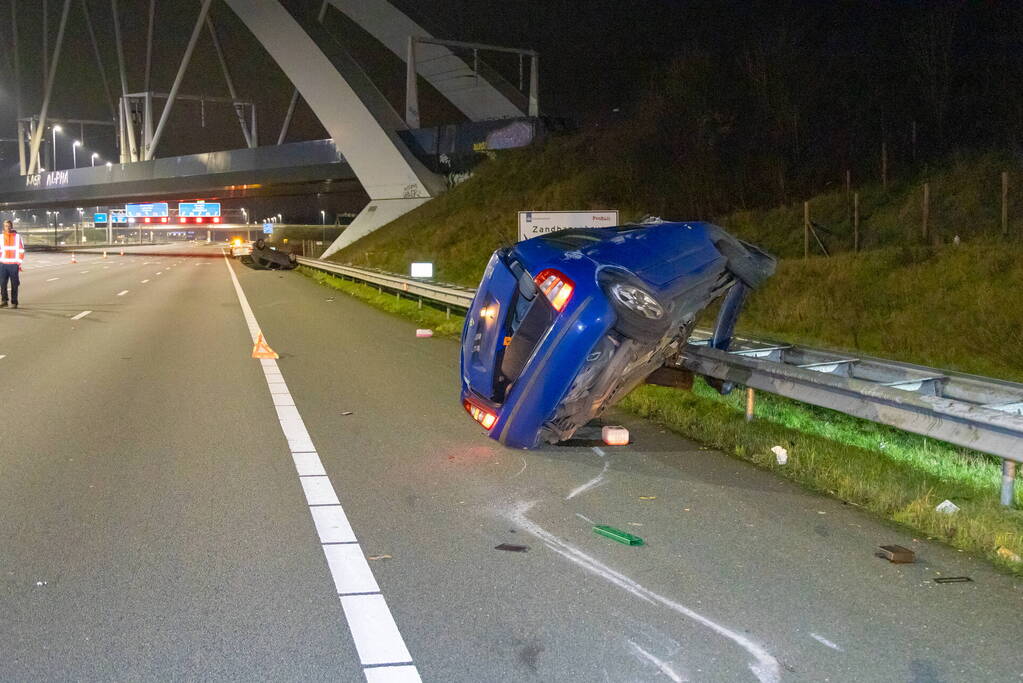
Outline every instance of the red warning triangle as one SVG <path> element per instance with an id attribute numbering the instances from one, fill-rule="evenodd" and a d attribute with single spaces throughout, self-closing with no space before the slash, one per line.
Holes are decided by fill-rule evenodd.
<path id="1" fill-rule="evenodd" d="M 252 358 L 259 359 L 277 359 L 279 358 L 278 354 L 271 349 L 260 332 L 254 345 L 252 353 Z"/>

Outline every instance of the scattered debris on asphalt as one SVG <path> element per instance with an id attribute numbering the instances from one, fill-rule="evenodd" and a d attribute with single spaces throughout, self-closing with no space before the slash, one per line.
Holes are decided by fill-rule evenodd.
<path id="1" fill-rule="evenodd" d="M 957 505 L 946 499 L 943 502 L 936 506 L 935 510 L 942 513 L 949 514 L 953 514 L 959 511 L 960 509 Z"/>
<path id="2" fill-rule="evenodd" d="M 348 416 L 353 414 L 353 411 L 344 411 L 340 413 L 343 416 Z"/>
<path id="3" fill-rule="evenodd" d="M 646 501 L 650 500 L 654 500 L 658 497 L 656 496 L 639 496 L 639 500 L 642 500 Z"/>
<path id="4" fill-rule="evenodd" d="M 38 587 L 44 586 L 48 585 L 48 582 L 46 581 L 38 581 L 34 584 Z"/>
<path id="5" fill-rule="evenodd" d="M 893 563 L 913 563 L 915 560 L 915 552 L 900 545 L 885 545 L 880 547 L 880 551 L 879 556 Z"/>
<path id="6" fill-rule="evenodd" d="M 776 457 L 776 461 L 778 465 L 786 465 L 788 458 L 788 451 L 781 446 L 772 447 L 771 452 L 774 453 Z"/>
<path id="7" fill-rule="evenodd" d="M 602 439 L 606 445 L 628 445 L 629 441 L 629 433 L 628 429 L 622 426 L 616 426 L 606 425 L 602 427 L 601 434 Z"/>
<path id="8" fill-rule="evenodd" d="M 958 583 L 973 582 L 972 578 L 965 576 L 958 576 L 956 577 L 944 577 L 934 578 L 933 581 L 935 583 Z"/>
<path id="9" fill-rule="evenodd" d="M 368 560 L 372 561 L 383 560 L 393 559 L 391 555 L 387 554 L 382 554 L 380 555 L 368 556 Z"/>
<path id="10" fill-rule="evenodd" d="M 433 331 L 430 329 L 416 329 L 416 338 L 429 338 L 433 336 Z"/>
<path id="11" fill-rule="evenodd" d="M 645 545 L 643 539 L 639 537 L 607 525 L 594 525 L 592 530 L 596 533 L 626 545 L 635 546 Z"/>
<path id="12" fill-rule="evenodd" d="M 998 555 L 1005 559 L 1009 560 L 1013 562 L 1019 562 L 1023 561 L 1023 559 L 1017 554 L 1011 550 L 1003 546 L 999 546 L 996 551 Z"/>
<path id="13" fill-rule="evenodd" d="M 504 551 L 515 552 L 527 552 L 529 546 L 513 544 L 503 543 L 496 546 L 495 545 L 495 549 Z"/>
<path id="14" fill-rule="evenodd" d="M 335 297 L 331 297 L 324 300 L 327 302 L 333 302 L 335 301 Z"/>

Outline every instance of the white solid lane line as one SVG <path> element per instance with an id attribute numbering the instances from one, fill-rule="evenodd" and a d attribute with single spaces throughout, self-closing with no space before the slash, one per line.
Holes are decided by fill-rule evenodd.
<path id="1" fill-rule="evenodd" d="M 116 295 L 118 296 L 122 296 L 128 293 L 130 291 L 128 290 L 123 290 Z"/>
<path id="2" fill-rule="evenodd" d="M 339 501 L 337 494 L 323 467 L 311 438 L 276 361 L 271 358 L 260 361 L 281 428 L 287 441 L 313 521 L 365 675 L 369 683 L 420 683 L 421 678 L 377 583 L 360 544 Z M 229 259 L 225 255 L 224 260 L 236 292 L 251 339 L 254 344 L 261 333 L 259 326 Z"/>
<path id="3" fill-rule="evenodd" d="M 71 320 L 79 320 L 90 314 L 92 311 L 87 310 L 80 313 L 72 317 Z"/>

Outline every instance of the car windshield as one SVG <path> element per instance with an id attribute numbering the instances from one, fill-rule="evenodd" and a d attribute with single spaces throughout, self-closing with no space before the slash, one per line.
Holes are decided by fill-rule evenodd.
<path id="1" fill-rule="evenodd" d="M 537 238 L 551 246 L 565 250 L 573 250 L 602 242 L 608 239 L 609 235 L 602 231 L 609 231 L 620 234 L 637 230 L 642 230 L 644 226 L 632 224 L 612 227 L 591 229 L 567 229 L 542 235 Z"/>

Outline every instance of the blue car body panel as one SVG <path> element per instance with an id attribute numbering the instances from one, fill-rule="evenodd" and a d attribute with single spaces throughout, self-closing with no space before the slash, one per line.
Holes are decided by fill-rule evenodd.
<path id="1" fill-rule="evenodd" d="M 568 231 L 537 237 L 493 253 L 463 327 L 461 355 L 462 400 L 497 416 L 487 434 L 510 447 L 534 448 L 544 439 L 555 441 L 568 436 L 661 365 L 679 338 L 687 336 L 698 312 L 737 281 L 729 269 L 729 255 L 752 253 L 764 261 L 764 269 L 773 269 L 773 259 L 708 223 L 657 223 Z M 665 333 L 654 340 L 629 338 L 620 317 L 629 314 L 607 294 L 608 279 L 629 278 L 666 305 Z M 542 293 L 536 291 L 532 280 L 546 269 L 554 269 L 575 286 L 571 296 L 561 311 L 555 311 Z"/>

